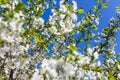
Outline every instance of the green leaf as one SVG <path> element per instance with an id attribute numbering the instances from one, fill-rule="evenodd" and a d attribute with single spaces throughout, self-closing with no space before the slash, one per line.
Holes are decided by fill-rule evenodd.
<path id="1" fill-rule="evenodd" d="M 102 4 L 102 8 L 108 8 L 108 6 L 104 1 Z"/>
<path id="2" fill-rule="evenodd" d="M 109 72 L 109 78 L 108 76 L 109 80 L 116 80 L 112 73 L 113 72 Z"/>
<path id="3" fill-rule="evenodd" d="M 0 37 L 0 46 L 4 43 L 4 39 L 3 41 Z"/>
<path id="4" fill-rule="evenodd" d="M 97 26 L 94 24 L 91 25 L 91 26 L 94 30 L 98 30 Z"/>
<path id="5" fill-rule="evenodd" d="M 23 58 L 28 58 L 28 55 L 27 54 L 23 54 L 22 57 Z"/>
<path id="6" fill-rule="evenodd" d="M 17 4 L 15 8 L 15 11 L 21 10 L 23 8 L 24 4 L 24 3 L 21 2 Z"/>
<path id="7" fill-rule="evenodd" d="M 8 2 L 5 0 L 0 0 L 0 4 L 6 4 Z"/>
<path id="8" fill-rule="evenodd" d="M 94 6 L 93 9 L 94 12 L 97 12 L 98 11 L 98 7 L 96 6 Z"/>
<path id="9" fill-rule="evenodd" d="M 13 18 L 13 14 L 14 16 L 13 11 L 9 11 L 8 16 L 8 17 Z"/>
<path id="10" fill-rule="evenodd" d="M 72 60 L 72 54 L 68 54 L 67 56 L 68 60 Z"/>
<path id="11" fill-rule="evenodd" d="M 70 12 L 74 11 L 73 10 L 73 6 L 71 4 L 69 7 Z"/>
<path id="12" fill-rule="evenodd" d="M 108 28 L 104 28 L 103 31 L 104 32 L 106 33 L 110 30 Z"/>
<path id="13" fill-rule="evenodd" d="M 69 49 L 72 51 L 74 51 L 78 48 L 73 44 L 72 43 L 69 47 Z"/>
<path id="14" fill-rule="evenodd" d="M 34 36 L 36 42 L 43 43 L 44 41 L 42 38 L 38 38 L 37 36 Z"/>
<path id="15" fill-rule="evenodd" d="M 98 71 L 104 70 L 101 68 L 103 67 L 98 67 L 97 70 Z"/>
<path id="16" fill-rule="evenodd" d="M 78 61 L 82 58 L 81 57 L 79 54 L 78 56 L 76 56 L 75 60 Z"/>
<path id="17" fill-rule="evenodd" d="M 45 50 L 49 50 L 47 46 L 45 44 L 44 48 Z"/>
<path id="18" fill-rule="evenodd" d="M 109 75 L 109 80 L 116 80 L 114 76 L 113 75 Z"/>
<path id="19" fill-rule="evenodd" d="M 97 3 L 100 3 L 101 1 L 102 0 L 97 0 Z"/>
<path id="20" fill-rule="evenodd" d="M 0 80 L 3 80 L 3 76 L 1 74 L 0 76 Z"/>
<path id="21" fill-rule="evenodd" d="M 76 10 L 76 13 L 81 14 L 85 13 L 84 12 L 84 9 L 81 8 L 81 9 Z"/>

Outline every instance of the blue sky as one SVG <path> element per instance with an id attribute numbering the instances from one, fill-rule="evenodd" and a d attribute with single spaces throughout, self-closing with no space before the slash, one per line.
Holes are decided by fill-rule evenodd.
<path id="1" fill-rule="evenodd" d="M 100 19 L 100 25 L 97 27 L 102 28 L 103 28 L 107 26 L 109 21 L 113 15 L 114 18 L 116 16 L 115 9 L 116 11 L 116 6 L 120 5 L 120 0 L 110 0 L 108 1 L 108 5 L 109 7 L 105 9 L 100 10 L 102 11 L 102 17 Z M 116 36 L 116 40 L 117 46 L 116 44 L 115 50 L 117 53 L 120 52 L 120 32 L 119 30 Z M 87 0 L 85 0 L 85 1 L 86 1 Z"/>
<path id="2" fill-rule="evenodd" d="M 120 0 L 106 0 L 108 1 L 108 5 L 109 7 L 105 9 L 101 9 L 100 11 L 102 12 L 102 15 L 100 19 L 100 23 L 98 27 L 100 29 L 97 31 L 101 31 L 102 28 L 107 27 L 108 23 L 111 18 L 116 16 L 115 9 L 116 11 L 116 6 L 120 5 Z M 92 8 L 95 4 L 95 0 L 74 0 L 77 1 L 78 5 L 78 8 L 82 7 L 86 10 L 84 11 L 89 11 L 89 9 L 93 9 Z M 117 44 L 115 48 L 116 53 L 120 52 L 120 32 L 119 30 L 116 36 L 116 42 Z M 81 16 L 82 15 L 78 16 L 81 17 Z"/>
<path id="3" fill-rule="evenodd" d="M 120 0 L 106 0 L 108 1 L 108 5 L 109 7 L 105 9 L 101 9 L 100 11 L 102 12 L 102 17 L 100 19 L 100 23 L 98 27 L 100 29 L 97 31 L 101 31 L 103 29 L 101 28 L 107 27 L 109 20 L 113 17 L 115 17 L 116 13 L 115 15 L 116 6 L 120 5 Z M 87 10 L 88 12 L 90 8 L 91 10 L 95 4 L 95 0 L 75 0 L 78 4 L 78 8 L 79 8 L 83 7 L 86 13 Z M 116 44 L 115 50 L 117 53 L 120 52 L 120 31 L 119 31 L 116 36 L 116 40 L 117 46 Z M 43 15 L 41 16 L 46 20 L 50 19 L 49 18 L 49 15 L 51 15 L 50 10 L 51 12 L 51 9 L 47 9 Z M 84 14 L 82 15 L 77 16 L 79 17 L 79 21 Z M 56 5 L 57 7 L 60 0 L 57 0 L 57 3 Z M 21 0 L 26 3 L 24 4 L 28 4 L 25 2 L 28 0 Z"/>

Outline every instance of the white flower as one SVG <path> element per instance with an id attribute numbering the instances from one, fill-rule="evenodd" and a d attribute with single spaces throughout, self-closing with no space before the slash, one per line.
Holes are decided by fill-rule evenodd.
<path id="1" fill-rule="evenodd" d="M 19 21 L 14 19 L 10 19 L 9 21 L 10 27 L 13 32 L 17 31 L 18 33 L 22 31 L 21 30 L 22 23 L 19 23 Z M 16 14 L 16 16 L 17 16 L 17 15 Z"/>
<path id="2" fill-rule="evenodd" d="M 102 73 L 98 72 L 97 71 L 97 75 L 100 79 L 102 77 Z"/>
<path id="3" fill-rule="evenodd" d="M 93 76 L 89 79 L 93 80 L 96 80 L 96 76 Z"/>
<path id="4" fill-rule="evenodd" d="M 20 20 L 20 18 L 24 16 L 21 10 L 19 13 L 15 13 L 14 16 L 16 18 L 19 20 Z"/>
<path id="5" fill-rule="evenodd" d="M 54 71 L 56 67 L 58 62 L 54 59 L 47 59 L 49 60 L 45 59 L 42 61 L 41 69 L 42 67 L 43 72 L 47 70 L 51 75 L 51 70 L 49 72 L 49 69 L 53 69 Z"/>
<path id="6" fill-rule="evenodd" d="M 114 21 L 115 19 L 113 16 L 110 20 L 110 21 Z"/>
<path id="7" fill-rule="evenodd" d="M 65 24 L 61 19 L 60 24 L 60 26 L 64 28 L 65 28 Z"/>
<path id="8" fill-rule="evenodd" d="M 61 21 L 62 20 L 64 19 L 66 15 L 64 14 L 60 14 Z"/>
<path id="9" fill-rule="evenodd" d="M 1 6 L 3 8 L 7 8 L 11 9 L 11 6 L 8 4 L 4 5 L 3 3 Z"/>
<path id="10" fill-rule="evenodd" d="M 57 60 L 51 58 L 51 59 L 48 60 L 48 64 L 52 66 L 50 67 L 56 67 L 57 63 Z"/>
<path id="11" fill-rule="evenodd" d="M 96 80 L 96 72 L 92 71 L 88 71 L 88 74 L 90 78 L 90 80 Z"/>
<path id="12" fill-rule="evenodd" d="M 97 63 L 98 66 L 102 66 L 100 65 L 102 64 L 100 60 L 98 60 Z"/>
<path id="13" fill-rule="evenodd" d="M 0 49 L 4 52 L 9 52 L 10 51 L 10 47 L 6 46 L 5 46 Z"/>
<path id="14" fill-rule="evenodd" d="M 63 67 L 65 74 L 69 76 L 73 76 L 75 73 L 75 69 L 73 65 L 69 63 L 68 63 L 63 66 Z"/>
<path id="15" fill-rule="evenodd" d="M 7 26 L 8 26 L 7 20 L 6 22 L 3 21 L 1 17 L 0 18 L 0 28 L 5 28 Z"/>
<path id="16" fill-rule="evenodd" d="M 77 4 L 74 0 L 72 1 L 73 5 L 73 11 L 77 10 Z"/>
<path id="17" fill-rule="evenodd" d="M 38 71 L 34 73 L 31 79 L 32 80 L 41 80 L 41 77 Z"/>
<path id="18" fill-rule="evenodd" d="M 96 18 L 95 21 L 98 26 L 99 24 L 99 18 Z"/>
<path id="19" fill-rule="evenodd" d="M 52 26 L 50 29 L 52 32 L 53 33 L 57 35 L 60 35 L 60 31 L 59 33 L 57 29 L 55 26 Z"/>
<path id="20" fill-rule="evenodd" d="M 68 33 L 72 31 L 72 29 L 68 28 L 62 28 L 62 30 L 64 33 Z"/>
<path id="21" fill-rule="evenodd" d="M 56 78 L 57 77 L 57 73 L 56 70 L 49 67 L 46 68 L 48 69 L 46 69 L 48 73 L 51 77 Z"/>
<path id="22" fill-rule="evenodd" d="M 45 69 L 46 68 L 49 66 L 48 61 L 49 60 L 44 59 L 42 62 L 42 63 L 41 67 Z"/>
<path id="23" fill-rule="evenodd" d="M 39 22 L 40 25 L 44 25 L 44 19 L 40 17 L 41 18 L 36 18 L 34 22 L 34 24 L 38 24 Z"/>
<path id="24" fill-rule="evenodd" d="M 114 60 L 109 58 L 108 60 L 107 58 L 107 63 L 108 65 L 115 64 Z"/>
<path id="25" fill-rule="evenodd" d="M 58 61 L 58 65 L 63 65 L 64 63 L 64 61 L 61 57 Z"/>
<path id="26" fill-rule="evenodd" d="M 73 14 L 72 12 L 71 17 L 73 21 L 77 21 L 77 16 L 74 12 Z"/>
<path id="27" fill-rule="evenodd" d="M 120 13 L 120 6 L 117 6 L 119 7 L 115 7 L 117 8 L 116 11 L 119 15 Z"/>
<path id="28" fill-rule="evenodd" d="M 79 55 L 81 54 L 77 51 L 73 51 L 73 52 L 75 55 Z"/>
<path id="29" fill-rule="evenodd" d="M 84 75 L 85 71 L 81 68 L 79 68 L 79 71 L 77 73 L 77 78 L 80 79 L 84 77 Z"/>
<path id="30" fill-rule="evenodd" d="M 51 11 L 54 17 L 56 14 L 57 13 L 55 9 L 52 9 Z"/>
<path id="31" fill-rule="evenodd" d="M 52 59 L 47 59 L 49 60 L 45 59 L 42 61 L 41 69 L 42 67 L 41 72 L 44 73 L 45 71 L 49 74 L 48 75 L 54 78 L 58 77 L 57 76 L 57 74 L 56 67 L 58 62 L 57 61 L 57 60 L 50 58 Z"/>
<path id="32" fill-rule="evenodd" d="M 10 26 L 14 32 L 17 28 L 16 24 L 17 26 L 17 21 L 15 20 L 10 19 L 10 23 L 9 21 Z"/>
<path id="33" fill-rule="evenodd" d="M 56 17 L 52 16 L 50 16 L 49 21 L 50 24 L 54 25 L 56 23 L 55 19 L 56 21 Z"/>
<path id="34" fill-rule="evenodd" d="M 98 52 L 95 52 L 94 54 L 94 58 L 97 59 L 99 58 L 99 56 Z"/>
<path id="35" fill-rule="evenodd" d="M 60 6 L 59 10 L 62 12 L 66 12 L 67 10 L 65 6 L 66 5 L 60 4 Z"/>
<path id="36" fill-rule="evenodd" d="M 89 78 L 90 77 L 86 76 L 85 75 L 84 80 L 89 80 Z"/>
<path id="37" fill-rule="evenodd" d="M 120 70 L 120 65 L 118 65 L 118 69 Z"/>
<path id="38" fill-rule="evenodd" d="M 64 0 L 60 0 L 60 5 L 64 3 L 66 1 Z"/>
<path id="39" fill-rule="evenodd" d="M 96 19 L 95 18 L 95 15 L 93 13 L 91 16 L 92 20 Z"/>
<path id="40" fill-rule="evenodd" d="M 87 52 L 91 55 L 93 53 L 93 49 L 91 48 L 87 48 Z"/>
<path id="41" fill-rule="evenodd" d="M 118 73 L 118 80 L 120 77 L 120 73 Z"/>
<path id="42" fill-rule="evenodd" d="M 88 64 L 90 63 L 90 58 L 86 56 L 84 58 L 84 63 L 85 61 L 87 65 Z"/>
<path id="43" fill-rule="evenodd" d="M 15 62 L 14 60 L 14 63 L 17 69 L 18 67 L 18 70 L 20 66 L 20 62 L 16 60 Z"/>
<path id="44" fill-rule="evenodd" d="M 82 56 L 80 61 L 77 62 L 80 64 L 89 64 L 90 62 L 90 57 L 86 56 Z"/>
<path id="45" fill-rule="evenodd" d="M 5 58 L 5 55 L 4 57 L 5 53 L 1 51 L 0 52 L 0 57 Z"/>
<path id="46" fill-rule="evenodd" d="M 10 34 L 6 34 L 8 33 L 4 31 L 5 32 L 2 32 L 0 36 L 1 36 L 2 40 L 4 40 L 11 43 L 14 42 L 14 37 L 9 35 Z"/>

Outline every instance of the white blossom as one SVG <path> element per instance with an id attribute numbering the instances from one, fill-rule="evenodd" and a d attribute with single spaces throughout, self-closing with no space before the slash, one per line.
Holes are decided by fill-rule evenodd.
<path id="1" fill-rule="evenodd" d="M 77 5 L 76 1 L 73 0 L 72 2 L 73 4 L 73 11 L 77 10 Z"/>
<path id="2" fill-rule="evenodd" d="M 120 79 L 120 73 L 118 73 L 118 79 Z"/>
<path id="3" fill-rule="evenodd" d="M 41 76 L 37 70 L 36 73 L 35 71 L 32 77 L 31 80 L 41 80 Z"/>
<path id="4" fill-rule="evenodd" d="M 93 49 L 91 48 L 87 48 L 87 51 L 91 56 L 93 52 Z"/>
<path id="5" fill-rule="evenodd" d="M 94 58 L 97 59 L 99 58 L 99 56 L 98 52 L 94 52 Z"/>
<path id="6" fill-rule="evenodd" d="M 118 69 L 120 70 L 120 65 L 118 65 Z"/>
<path id="7" fill-rule="evenodd" d="M 96 18 L 95 21 L 98 26 L 99 24 L 99 18 Z"/>
<path id="8" fill-rule="evenodd" d="M 58 9 L 62 12 L 66 12 L 67 10 L 64 4 L 60 4 L 60 9 Z"/>
<path id="9" fill-rule="evenodd" d="M 75 69 L 73 65 L 68 63 L 64 65 L 63 68 L 65 72 L 65 75 L 72 76 L 75 74 Z"/>
<path id="10" fill-rule="evenodd" d="M 77 16 L 74 12 L 73 14 L 72 12 L 71 17 L 73 21 L 77 21 Z"/>
<path id="11" fill-rule="evenodd" d="M 34 21 L 35 26 L 37 24 L 44 25 L 44 19 L 40 17 L 41 18 L 36 18 Z"/>
<path id="12" fill-rule="evenodd" d="M 61 21 L 62 20 L 64 19 L 66 15 L 64 14 L 60 14 Z"/>

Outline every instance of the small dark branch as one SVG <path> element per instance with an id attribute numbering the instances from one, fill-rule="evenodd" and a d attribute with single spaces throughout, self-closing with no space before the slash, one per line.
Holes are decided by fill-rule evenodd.
<path id="1" fill-rule="evenodd" d="M 0 67 L 0 72 L 1 74 L 4 69 L 5 63 L 5 62 L 7 58 L 5 56 L 5 60 L 4 58 L 2 65 Z"/>
<path id="2" fill-rule="evenodd" d="M 13 77 L 14 69 L 11 69 L 9 76 L 9 80 L 14 80 Z"/>

